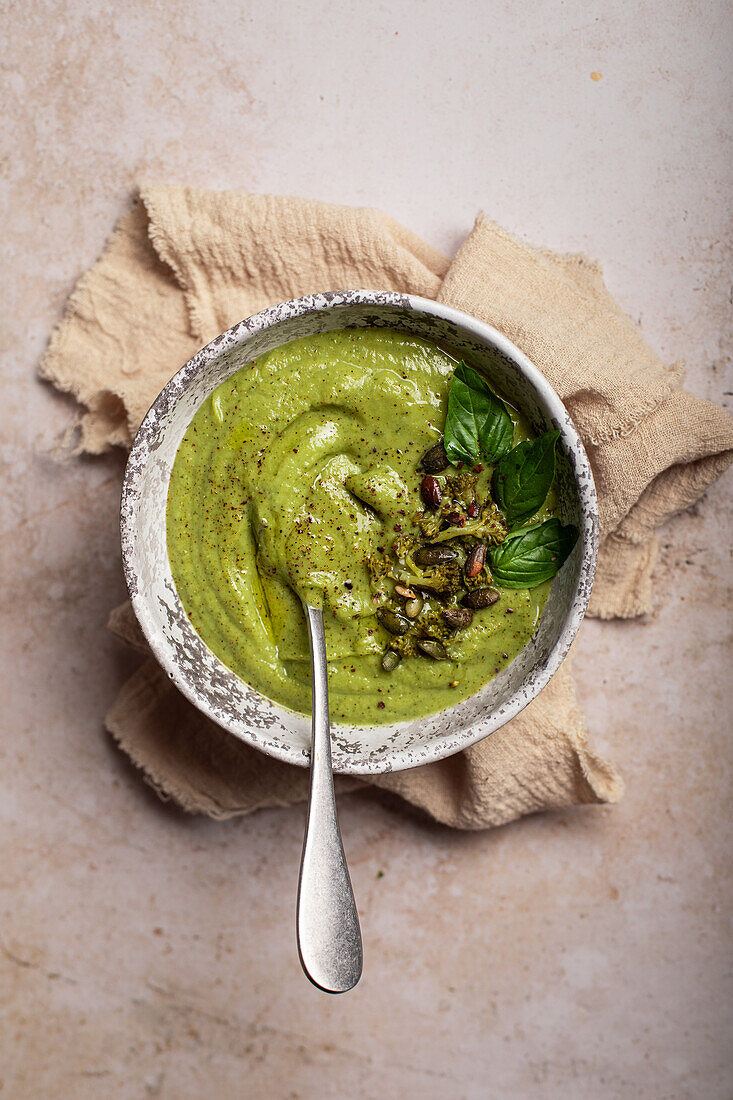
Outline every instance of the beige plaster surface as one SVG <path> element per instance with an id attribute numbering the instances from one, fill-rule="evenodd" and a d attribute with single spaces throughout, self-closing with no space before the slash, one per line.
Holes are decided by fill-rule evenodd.
<path id="1" fill-rule="evenodd" d="M 487 834 L 454 834 L 364 794 L 343 799 L 341 819 L 365 936 L 366 974 L 354 993 L 333 1000 L 311 988 L 300 972 L 294 942 L 294 898 L 304 813 L 299 807 L 221 824 L 187 817 L 157 799 L 106 738 L 101 717 L 136 661 L 104 630 L 107 613 L 123 596 L 116 524 L 122 455 L 57 463 L 50 452 L 72 409 L 33 379 L 35 365 L 75 278 L 91 263 L 140 178 L 289 193 L 381 207 L 446 252 L 457 247 L 479 206 L 528 240 L 601 258 L 609 284 L 661 355 L 687 362 L 690 388 L 723 403 L 733 387 L 724 339 L 730 322 L 726 198 L 732 162 L 722 105 L 731 47 L 731 22 L 722 3 L 539 2 L 265 3 L 33 0 L 0 4 L 2 52 L 2 492 L 0 670 L 0 1096 L 16 1098 L 493 1098 L 727 1098 L 733 1095 L 731 929 L 730 476 L 665 531 L 656 581 L 657 612 L 645 622 L 585 624 L 575 651 L 580 687 L 595 745 L 620 764 L 629 788 L 621 805 L 532 818 Z"/>

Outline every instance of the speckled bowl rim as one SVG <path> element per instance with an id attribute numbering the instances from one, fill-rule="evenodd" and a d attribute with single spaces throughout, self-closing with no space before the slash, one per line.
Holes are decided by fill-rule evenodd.
<path id="1" fill-rule="evenodd" d="M 529 358 L 498 330 L 459 309 L 415 295 L 384 291 L 357 290 L 348 292 L 324 292 L 282 302 L 239 322 L 204 346 L 168 382 L 145 415 L 131 447 L 122 487 L 120 517 L 123 569 L 134 612 L 152 651 L 172 682 L 196 708 L 227 731 L 273 758 L 301 767 L 309 766 L 308 755 L 260 736 L 256 730 L 231 730 L 225 715 L 211 705 L 206 693 L 184 675 L 148 625 L 144 597 L 139 591 L 133 561 L 137 508 L 147 457 L 156 449 L 161 423 L 200 371 L 209 363 L 247 341 L 254 334 L 294 317 L 350 305 L 388 306 L 430 316 L 452 323 L 512 361 L 533 387 L 561 429 L 563 446 L 573 455 L 575 485 L 579 499 L 582 558 L 575 587 L 560 633 L 545 660 L 531 669 L 517 689 L 497 709 L 483 715 L 473 726 L 459 729 L 420 747 L 419 760 L 411 746 L 395 750 L 386 759 L 350 761 L 334 769 L 342 774 L 367 775 L 402 770 L 444 759 L 481 741 L 521 712 L 545 687 L 567 656 L 587 609 L 596 569 L 598 550 L 598 505 L 591 467 L 581 439 L 561 399 Z M 215 664 L 227 673 L 232 672 L 209 650 Z M 258 691 L 247 684 L 247 688 L 265 701 Z"/>

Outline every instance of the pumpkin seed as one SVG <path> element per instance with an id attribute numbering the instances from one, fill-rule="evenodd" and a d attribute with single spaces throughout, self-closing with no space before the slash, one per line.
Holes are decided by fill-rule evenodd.
<path id="1" fill-rule="evenodd" d="M 470 590 L 461 601 L 464 607 L 476 610 L 490 607 L 499 599 L 500 594 L 495 588 L 489 587 L 483 587 Z"/>
<path id="2" fill-rule="evenodd" d="M 446 624 L 450 629 L 457 630 L 464 629 L 471 625 L 473 617 L 473 611 L 469 608 L 466 607 L 462 608 L 447 608 L 442 611 L 442 616 Z"/>
<path id="3" fill-rule="evenodd" d="M 438 544 L 440 545 L 427 545 L 420 548 L 415 555 L 415 561 L 421 565 L 434 565 L 443 564 L 453 560 L 458 556 L 458 552 L 454 547 Z"/>
<path id="4" fill-rule="evenodd" d="M 442 440 L 439 441 L 424 454 L 419 464 L 422 469 L 428 473 L 434 474 L 442 472 L 448 467 L 449 463 Z"/>
<path id="5" fill-rule="evenodd" d="M 415 596 L 414 598 L 407 600 L 404 610 L 407 617 L 411 620 L 416 619 L 420 614 L 425 603 L 421 597 Z"/>
<path id="6" fill-rule="evenodd" d="M 448 660 L 448 654 L 442 643 L 432 638 L 418 639 L 415 646 L 425 655 L 435 660 Z"/>
<path id="7" fill-rule="evenodd" d="M 464 569 L 465 577 L 472 578 L 478 576 L 485 563 L 487 551 L 486 544 L 480 543 L 471 551 L 467 557 Z"/>
<path id="8" fill-rule="evenodd" d="M 376 615 L 379 621 L 389 632 L 397 636 L 401 636 L 409 630 L 411 625 L 409 621 L 402 616 L 385 607 L 381 607 L 377 609 Z"/>
<path id="9" fill-rule="evenodd" d="M 431 475 L 426 475 L 422 481 L 420 489 L 422 499 L 426 507 L 433 509 L 437 509 L 441 503 L 442 497 L 442 491 L 441 486 L 437 479 Z"/>
<path id="10" fill-rule="evenodd" d="M 381 666 L 385 672 L 390 672 L 394 671 L 400 662 L 401 657 L 395 650 L 387 649 L 384 654 L 381 662 Z"/>

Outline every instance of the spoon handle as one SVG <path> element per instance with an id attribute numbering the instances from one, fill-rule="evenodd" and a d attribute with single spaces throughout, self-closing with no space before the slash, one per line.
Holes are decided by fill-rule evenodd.
<path id="1" fill-rule="evenodd" d="M 326 651 L 322 610 L 305 606 L 310 642 L 313 701 L 310 795 L 299 882 L 297 906 L 297 935 L 300 960 L 305 972 L 312 982 L 326 992 L 336 993 L 348 991 L 358 982 L 362 971 L 362 945 L 359 921 L 336 813 L 331 754 Z"/>

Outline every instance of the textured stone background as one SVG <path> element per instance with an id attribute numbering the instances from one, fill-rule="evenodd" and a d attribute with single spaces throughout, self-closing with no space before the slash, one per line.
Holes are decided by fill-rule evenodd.
<path id="1" fill-rule="evenodd" d="M 722 1098 L 731 1096 L 730 783 L 730 476 L 665 532 L 656 588 L 659 609 L 647 622 L 585 625 L 576 649 L 582 694 L 596 745 L 622 765 L 629 792 L 620 806 L 535 818 L 486 835 L 455 835 L 362 795 L 344 799 L 340 813 L 365 935 L 367 968 L 362 984 L 346 998 L 331 999 L 308 986 L 297 965 L 292 917 L 304 811 L 265 812 L 227 825 L 189 819 L 158 801 L 108 742 L 100 718 L 135 661 L 104 630 L 107 611 L 123 597 L 116 524 L 122 455 L 56 464 L 48 454 L 72 409 L 34 380 L 34 366 L 75 278 L 93 261 L 140 178 L 287 193 L 379 206 L 447 252 L 462 240 L 478 207 L 531 241 L 600 258 L 612 289 L 663 357 L 686 360 L 690 388 L 723 403 L 733 386 L 723 341 L 730 314 L 724 233 L 732 163 L 722 107 L 733 35 L 724 3 L 508 2 L 299 3 L 130 1 L 6 3 L 1 4 L 3 50 L 2 479 L 0 906 L 0 1094 L 10 1097 L 486 1098 Z"/>

